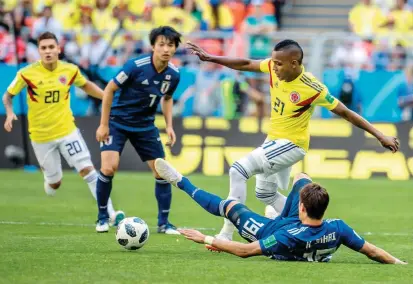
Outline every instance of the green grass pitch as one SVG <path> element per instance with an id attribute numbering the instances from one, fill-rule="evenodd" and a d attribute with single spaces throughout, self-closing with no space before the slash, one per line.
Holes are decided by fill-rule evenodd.
<path id="1" fill-rule="evenodd" d="M 56 196 L 52 198 L 46 196 L 43 190 L 42 176 L 40 172 L 30 174 L 19 171 L 0 171 L 0 283 L 225 283 L 306 283 L 413 283 L 413 272 L 411 265 L 399 266 L 377 264 L 363 256 L 341 247 L 329 264 L 284 262 L 273 261 L 263 257 L 244 259 L 229 255 L 208 252 L 204 248 L 181 237 L 160 235 L 156 234 L 156 203 L 154 195 L 154 181 L 150 174 L 134 173 L 120 173 L 115 177 L 112 197 L 116 208 L 124 210 L 128 216 L 137 216 L 145 219 L 151 229 L 151 235 L 146 245 L 139 251 L 126 251 L 116 243 L 113 229 L 107 234 L 97 234 L 94 230 L 97 207 L 85 183 L 74 172 L 65 172 L 62 186 Z M 398 182 L 381 179 L 364 181 L 344 180 L 319 180 L 331 193 L 331 201 L 326 217 L 342 218 L 369 241 L 387 250 L 396 256 L 413 264 L 412 238 L 413 234 L 413 187 L 411 181 Z M 178 226 L 200 228 L 205 233 L 213 235 L 221 228 L 222 220 L 205 212 L 185 194 L 174 188 L 173 202 L 170 220 Z M 224 197 L 228 195 L 228 177 L 208 177 L 193 174 L 192 179 L 196 185 Z M 249 182 L 248 206 L 258 212 L 263 212 L 264 208 L 254 197 L 254 178 Z"/>

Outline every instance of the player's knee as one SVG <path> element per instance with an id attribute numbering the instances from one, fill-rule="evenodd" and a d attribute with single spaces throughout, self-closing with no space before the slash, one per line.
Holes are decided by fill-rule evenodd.
<path id="1" fill-rule="evenodd" d="M 228 216 L 229 213 L 232 208 L 236 205 L 240 203 L 241 202 L 235 201 L 231 201 L 225 206 L 227 207 L 223 209 L 225 209 L 225 216 Z"/>
<path id="2" fill-rule="evenodd" d="M 239 163 L 235 162 L 230 169 L 229 172 L 230 179 L 240 179 L 247 180 L 249 177 L 245 169 Z"/>
<path id="3" fill-rule="evenodd" d="M 100 170 L 105 176 L 114 176 L 118 169 L 118 167 L 114 165 L 109 165 L 111 166 L 102 166 Z"/>
<path id="4" fill-rule="evenodd" d="M 84 177 L 88 175 L 90 173 L 95 170 L 93 166 L 87 166 L 89 167 L 82 168 L 79 172 L 80 176 Z"/>
<path id="5" fill-rule="evenodd" d="M 307 179 L 311 180 L 311 177 L 305 173 L 303 172 L 299 173 L 294 176 L 293 184 L 294 184 L 300 180 L 303 179 Z"/>
<path id="6" fill-rule="evenodd" d="M 50 187 L 56 190 L 57 189 L 60 187 L 62 182 L 60 181 L 62 180 L 58 181 L 59 182 L 49 184 Z"/>

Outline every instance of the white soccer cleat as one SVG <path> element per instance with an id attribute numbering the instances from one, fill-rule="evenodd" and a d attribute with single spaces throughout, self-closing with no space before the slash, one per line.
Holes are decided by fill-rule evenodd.
<path id="1" fill-rule="evenodd" d="M 280 215 L 272 206 L 268 205 L 265 208 L 265 217 L 270 219 L 274 219 Z"/>
<path id="2" fill-rule="evenodd" d="M 178 230 L 175 226 L 170 223 L 165 224 L 160 226 L 158 226 L 157 232 L 169 235 L 180 235 L 180 234 Z"/>
<path id="3" fill-rule="evenodd" d="M 166 161 L 163 159 L 159 158 L 155 160 L 155 168 L 158 174 L 164 179 L 168 182 L 177 187 L 177 183 L 181 181 L 183 176 L 171 165 Z"/>
<path id="4" fill-rule="evenodd" d="M 119 210 L 120 211 L 117 211 L 111 216 L 110 221 L 110 225 L 114 227 L 117 227 L 122 220 L 125 219 L 126 216 L 124 212 Z"/>
<path id="5" fill-rule="evenodd" d="M 108 220 L 98 220 L 96 226 L 96 232 L 99 233 L 105 233 L 109 231 L 109 224 Z"/>
<path id="6" fill-rule="evenodd" d="M 44 182 L 44 187 L 45 193 L 49 196 L 55 196 L 56 192 L 56 190 L 49 186 L 50 185 L 46 182 Z"/>

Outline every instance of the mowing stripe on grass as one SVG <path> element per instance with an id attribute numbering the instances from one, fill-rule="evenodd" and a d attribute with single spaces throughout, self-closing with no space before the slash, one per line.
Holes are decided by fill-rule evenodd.
<path id="1" fill-rule="evenodd" d="M 92 224 L 70 223 L 66 223 L 44 222 L 28 222 L 12 221 L 0 220 L 0 225 L 25 225 L 48 226 L 63 226 L 86 227 L 93 227 L 96 225 Z M 360 235 L 369 236 L 412 236 L 413 234 L 413 233 L 403 232 L 364 232 Z M 190 228 L 192 229 L 207 231 L 215 231 L 218 229 L 214 228 L 196 227 L 194 228 Z M 151 229 L 157 229 L 157 227 L 148 227 Z M 190 227 L 181 227 L 184 228 L 188 228 Z"/>

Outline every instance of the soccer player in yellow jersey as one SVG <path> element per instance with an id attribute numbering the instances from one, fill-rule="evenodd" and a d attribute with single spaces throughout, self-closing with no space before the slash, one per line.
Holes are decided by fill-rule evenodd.
<path id="1" fill-rule="evenodd" d="M 309 147 L 309 121 L 316 105 L 322 106 L 376 137 L 383 146 L 394 152 L 398 151 L 399 143 L 397 138 L 386 136 L 375 128 L 368 122 L 360 116 L 346 107 L 338 100 L 329 94 L 327 87 L 321 83 L 310 73 L 306 72 L 302 64 L 303 58 L 303 51 L 299 44 L 292 40 L 285 40 L 278 43 L 272 52 L 271 57 L 262 61 L 215 56 L 209 54 L 193 43 L 188 42 L 188 49 L 202 60 L 220 64 L 236 70 L 268 73 L 270 81 L 271 103 L 271 114 L 269 131 L 265 143 L 232 165 L 229 172 L 230 180 L 230 191 L 228 199 L 236 200 L 245 203 L 247 186 L 246 182 L 251 176 L 256 175 L 256 197 L 269 207 L 270 205 L 279 214 L 284 206 L 286 197 L 278 192 L 278 188 L 284 190 L 288 188 L 291 169 L 294 164 L 303 159 Z M 230 221 L 226 220 L 224 226 L 217 237 L 223 239 L 231 240 L 234 228 Z"/>
<path id="2" fill-rule="evenodd" d="M 60 51 L 56 35 L 47 31 L 38 37 L 38 49 L 41 60 L 30 65 L 20 70 L 2 98 L 6 109 L 7 115 L 4 127 L 7 132 L 12 131 L 13 121 L 17 119 L 12 107 L 12 98 L 27 87 L 28 118 L 30 138 L 36 157 L 44 175 L 44 187 L 46 194 L 53 196 L 61 184 L 62 176 L 62 170 L 60 154 L 64 157 L 70 166 L 75 167 L 88 185 L 92 194 L 96 199 L 96 185 L 98 175 L 92 163 L 89 151 L 80 132 L 76 127 L 70 105 L 70 89 L 72 85 L 82 88 L 85 92 L 96 98 L 102 99 L 103 91 L 93 83 L 87 80 L 80 72 L 77 66 L 57 59 Z M 108 211 L 114 224 L 124 218 L 124 213 L 120 211 L 116 213 L 111 202 Z"/>

